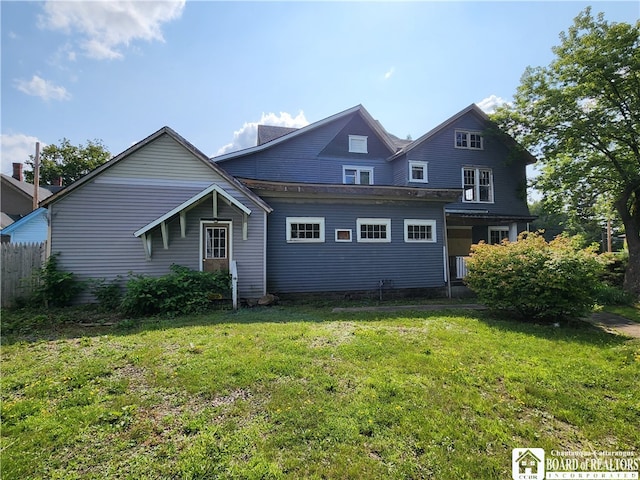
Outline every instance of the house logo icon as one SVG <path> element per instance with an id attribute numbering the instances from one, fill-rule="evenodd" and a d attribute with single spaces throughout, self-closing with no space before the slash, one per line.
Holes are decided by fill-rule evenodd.
<path id="1" fill-rule="evenodd" d="M 515 448 L 512 452 L 512 476 L 513 480 L 544 480 L 545 476 L 545 454 L 544 449 L 538 448 Z"/>

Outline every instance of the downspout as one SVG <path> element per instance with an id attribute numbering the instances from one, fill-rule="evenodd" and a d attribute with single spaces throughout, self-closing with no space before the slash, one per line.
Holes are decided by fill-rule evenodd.
<path id="1" fill-rule="evenodd" d="M 447 294 L 448 300 L 452 298 L 451 280 L 449 263 L 448 244 L 447 222 L 446 215 L 446 209 L 443 205 L 443 234 L 444 244 L 443 248 L 444 254 L 444 273 L 446 278 L 447 290 Z"/>

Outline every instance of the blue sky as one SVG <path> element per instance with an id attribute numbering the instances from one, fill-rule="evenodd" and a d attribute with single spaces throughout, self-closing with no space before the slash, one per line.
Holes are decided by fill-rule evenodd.
<path id="1" fill-rule="evenodd" d="M 1 2 L 1 95 L 2 173 L 11 173 L 11 163 L 24 161 L 35 152 L 35 141 L 45 145 L 67 138 L 75 145 L 99 138 L 115 155 L 167 124 L 209 156 L 253 145 L 257 123 L 301 127 L 361 103 L 392 134 L 415 139 L 470 104 L 477 103 L 487 110 L 497 102 L 510 100 L 526 67 L 546 65 L 554 58 L 551 49 L 587 4 L 611 22 L 635 22 L 640 16 L 639 2 L 391 2 L 158 2 L 140 1 L 118 2 Z"/>

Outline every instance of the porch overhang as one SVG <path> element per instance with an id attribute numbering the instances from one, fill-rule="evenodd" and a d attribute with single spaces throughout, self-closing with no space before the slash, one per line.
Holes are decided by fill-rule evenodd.
<path id="1" fill-rule="evenodd" d="M 147 259 L 151 258 L 152 250 L 151 234 L 154 229 L 159 228 L 161 232 L 164 250 L 169 248 L 169 235 L 168 222 L 179 215 L 181 238 L 186 237 L 186 214 L 190 210 L 208 199 L 211 199 L 213 219 L 218 217 L 218 203 L 219 199 L 227 204 L 236 208 L 242 213 L 243 222 L 243 240 L 246 240 L 248 236 L 248 217 L 251 213 L 251 210 L 232 196 L 217 184 L 213 184 L 176 207 L 134 232 L 135 237 L 141 238 Z"/>
<path id="2" fill-rule="evenodd" d="M 445 213 L 447 217 L 447 223 L 451 226 L 464 226 L 485 225 L 489 223 L 493 225 L 507 225 L 513 223 L 526 223 L 531 222 L 537 218 L 537 216 L 527 215 L 514 215 L 495 213 L 491 213 L 486 209 L 453 209 L 445 208 Z"/>

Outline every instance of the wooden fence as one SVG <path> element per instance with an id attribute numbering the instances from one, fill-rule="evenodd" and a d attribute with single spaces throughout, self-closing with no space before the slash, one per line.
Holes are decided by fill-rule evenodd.
<path id="1" fill-rule="evenodd" d="M 29 296 L 32 292 L 37 283 L 35 274 L 44 266 L 46 259 L 46 242 L 41 243 L 19 244 L 5 243 L 1 245 L 0 268 L 0 283 L 1 287 L 0 296 L 0 300 L 2 307 L 9 307 L 19 298 Z"/>

